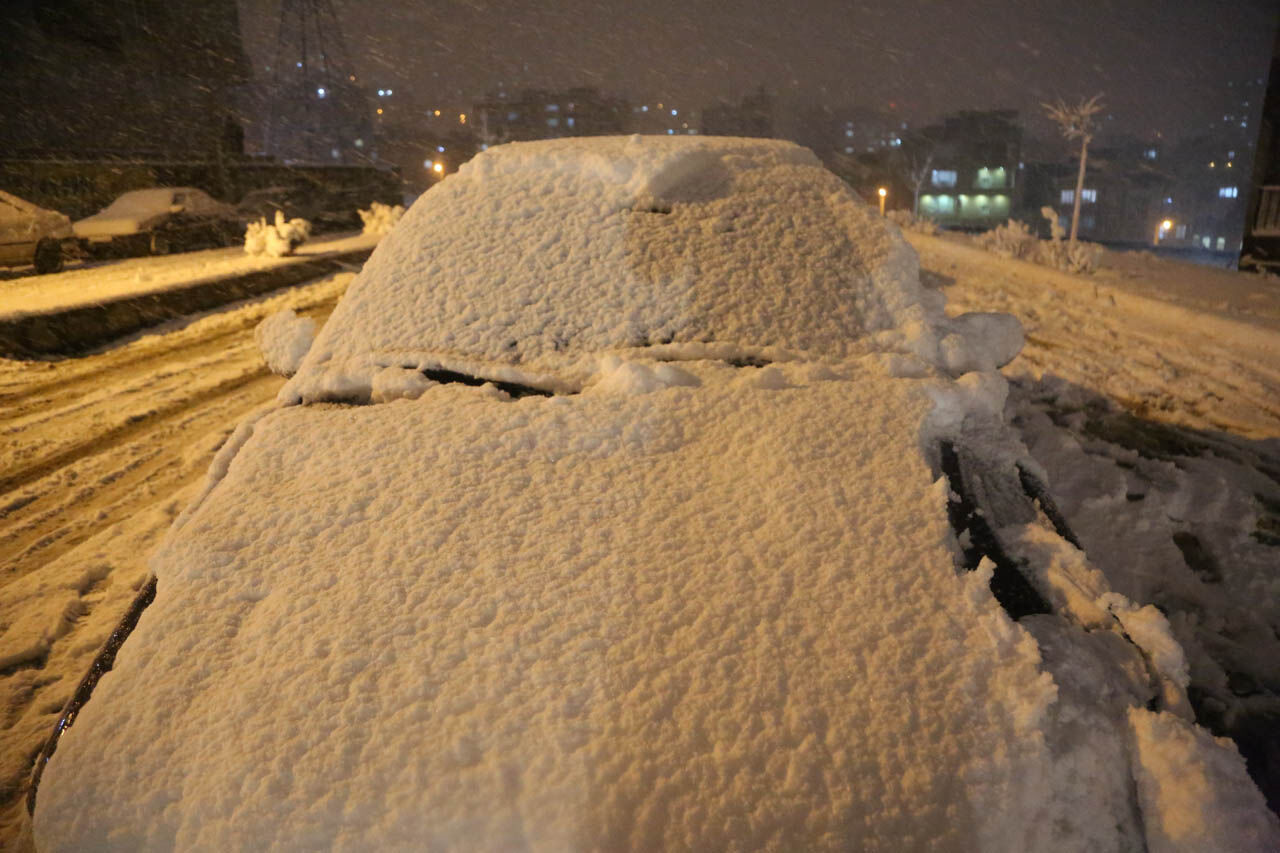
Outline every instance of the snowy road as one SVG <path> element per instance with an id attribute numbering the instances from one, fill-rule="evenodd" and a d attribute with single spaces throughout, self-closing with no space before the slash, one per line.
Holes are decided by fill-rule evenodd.
<path id="1" fill-rule="evenodd" d="M 288 307 L 322 322 L 353 275 L 342 273 L 271 297 L 230 306 L 185 324 L 175 324 L 83 358 L 44 362 L 0 362 L 0 552 L 5 555 L 0 581 L 0 756 L 0 798 L 6 808 L 0 822 L 9 826 L 17 817 L 17 801 L 32 757 L 66 698 L 145 576 L 147 554 L 203 477 L 215 449 L 240 419 L 272 398 L 284 380 L 267 372 L 253 340 L 253 329 L 267 313 Z"/>

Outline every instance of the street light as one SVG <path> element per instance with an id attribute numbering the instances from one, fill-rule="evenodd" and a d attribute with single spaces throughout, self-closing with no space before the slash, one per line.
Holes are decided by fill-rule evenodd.
<path id="1" fill-rule="evenodd" d="M 1173 228 L 1174 222 L 1170 219 L 1165 219 L 1157 227 L 1153 241 L 1153 245 L 1158 246 L 1167 233 Z"/>
<path id="2" fill-rule="evenodd" d="M 879 198 L 879 214 L 883 217 L 885 213 L 885 205 L 887 193 L 887 189 L 885 187 L 881 187 L 877 190 Z"/>

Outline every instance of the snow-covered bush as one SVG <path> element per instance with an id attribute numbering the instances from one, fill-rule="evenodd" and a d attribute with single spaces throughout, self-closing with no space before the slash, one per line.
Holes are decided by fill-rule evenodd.
<path id="1" fill-rule="evenodd" d="M 265 218 L 249 223 L 246 229 L 245 240 L 245 253 L 252 255 L 269 255 L 273 257 L 280 257 L 291 254 L 300 245 L 310 238 L 311 222 L 300 218 L 286 220 L 282 211 L 276 210 L 274 224 L 268 224 Z"/>
<path id="2" fill-rule="evenodd" d="M 1038 239 L 1025 224 L 1012 219 L 1005 225 L 998 226 L 977 236 L 975 241 L 981 248 L 1003 257 L 1025 260 L 1066 272 L 1088 274 L 1096 270 L 1102 256 L 1102 247 L 1081 241 L 1071 242 L 1062 240 L 1065 233 L 1056 211 L 1050 207 L 1045 207 L 1040 211 L 1050 224 L 1051 237 L 1048 241 Z"/>
<path id="3" fill-rule="evenodd" d="M 1040 214 L 1050 223 L 1051 239 L 1038 247 L 1036 262 L 1062 271 L 1087 274 L 1095 271 L 1102 257 L 1102 247 L 1080 241 L 1062 241 L 1065 231 L 1056 210 L 1049 206 L 1043 206 Z"/>
<path id="4" fill-rule="evenodd" d="M 976 240 L 979 246 L 1002 257 L 1018 259 L 1029 259 L 1035 254 L 1039 241 L 1026 224 L 1010 218 L 1007 224 L 998 226 L 977 236 Z"/>
<path id="5" fill-rule="evenodd" d="M 1059 240 L 1041 241 L 1035 260 L 1040 264 L 1067 272 L 1089 274 L 1096 270 L 1101 259 L 1103 251 L 1101 246 L 1081 241 L 1073 243 Z"/>
<path id="6" fill-rule="evenodd" d="M 268 368 L 274 373 L 284 376 L 291 376 L 296 372 L 311 345 L 315 335 L 316 325 L 312 318 L 298 317 L 292 309 L 285 309 L 270 315 L 257 326 L 254 333 L 255 341 Z"/>
<path id="7" fill-rule="evenodd" d="M 887 217 L 905 231 L 910 231 L 934 237 L 939 231 L 939 226 L 935 221 L 927 217 L 917 216 L 907 210 L 894 210 L 887 213 Z"/>
<path id="8" fill-rule="evenodd" d="M 363 223 L 363 233 L 368 234 L 385 235 L 391 230 L 404 214 L 405 210 L 402 205 L 388 205 L 375 201 L 373 201 L 369 210 L 361 209 L 357 211 Z"/>

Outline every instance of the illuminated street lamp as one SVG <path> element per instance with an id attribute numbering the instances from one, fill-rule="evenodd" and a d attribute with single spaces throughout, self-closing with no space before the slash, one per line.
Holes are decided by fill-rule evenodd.
<path id="1" fill-rule="evenodd" d="M 1175 223 L 1170 219 L 1164 219 L 1158 226 L 1154 235 L 1153 244 L 1158 246 L 1172 228 Z"/>
<path id="2" fill-rule="evenodd" d="M 432 166 L 432 171 L 438 174 L 442 175 L 444 171 L 444 166 L 442 162 L 436 161 Z"/>
<path id="3" fill-rule="evenodd" d="M 883 217 L 885 213 L 885 205 L 887 194 L 887 190 L 885 187 L 881 187 L 877 190 L 879 198 L 879 214 Z"/>

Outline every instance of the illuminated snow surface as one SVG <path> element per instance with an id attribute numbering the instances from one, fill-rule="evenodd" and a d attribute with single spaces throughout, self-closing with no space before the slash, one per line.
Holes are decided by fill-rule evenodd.
<path id="1" fill-rule="evenodd" d="M 41 849 L 295 848 L 624 849 L 1276 849 L 1280 834 L 1233 746 L 1185 722 L 1188 661 L 1161 612 L 1120 594 L 1083 555 L 1034 522 L 1007 533 L 1060 614 L 1010 621 L 988 591 L 991 564 L 959 574 L 934 449 L 947 436 L 994 463 L 1026 456 L 1015 435 L 997 426 L 1008 386 L 993 369 L 1017 353 L 1018 326 L 989 314 L 947 320 L 937 291 L 920 288 L 912 250 L 799 149 L 782 143 L 613 141 L 499 147 L 422 198 L 358 276 L 274 410 L 246 422 L 215 460 L 208 485 L 153 559 L 160 593 L 47 767 L 34 824 Z M 420 371 L 444 368 L 577 394 L 512 399 L 495 388 L 431 383 Z M 602 228 L 580 244 L 546 239 L 558 220 L 556 192 L 595 212 L 562 229 Z M 553 283 L 574 311 L 539 302 L 535 270 L 559 276 Z M 448 239 L 471 240 L 459 265 L 448 264 Z M 436 203 L 459 214 L 476 210 L 454 233 Z M 590 169 L 560 169 L 578 144 Z M 328 399 L 376 402 L 376 406 L 291 405 Z M 814 256 L 828 240 L 844 241 L 834 256 Z M 1154 686 L 1166 711 L 1144 711 Z M 782 190 L 761 210 L 767 184 Z M 579 251 L 599 262 L 573 268 Z"/>

